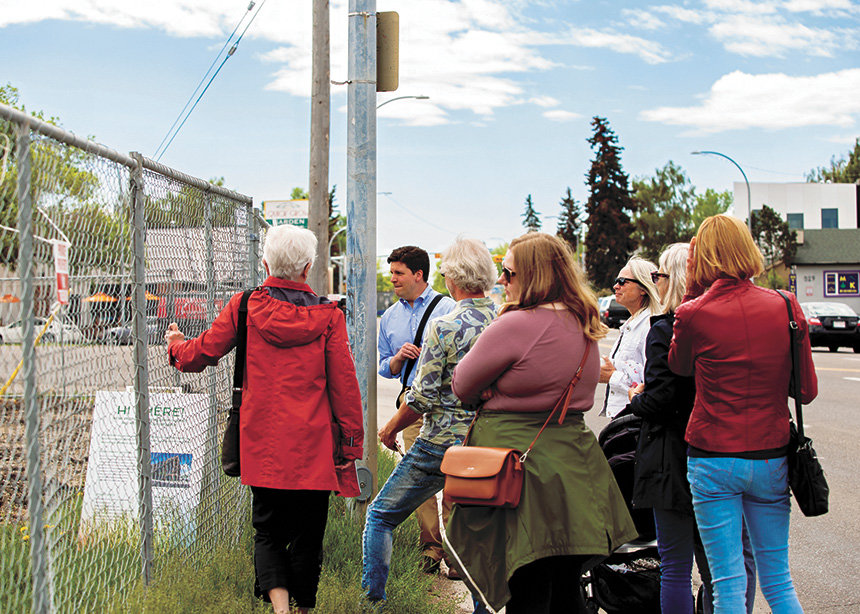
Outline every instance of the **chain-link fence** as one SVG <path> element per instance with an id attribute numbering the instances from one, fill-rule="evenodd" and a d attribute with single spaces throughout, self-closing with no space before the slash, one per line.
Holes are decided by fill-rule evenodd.
<path id="1" fill-rule="evenodd" d="M 189 338 L 207 327 L 232 294 L 261 282 L 260 255 L 264 223 L 249 198 L 170 169 L 136 154 L 125 156 L 0 104 L 0 396 L 0 578 L 0 613 L 43 612 L 101 612 L 122 598 L 135 583 L 158 581 L 166 563 L 199 564 L 217 545 L 234 541 L 247 515 L 248 501 L 244 488 L 221 473 L 218 453 L 232 386 L 232 355 L 202 374 L 182 374 L 168 366 L 163 334 L 173 320 Z"/>

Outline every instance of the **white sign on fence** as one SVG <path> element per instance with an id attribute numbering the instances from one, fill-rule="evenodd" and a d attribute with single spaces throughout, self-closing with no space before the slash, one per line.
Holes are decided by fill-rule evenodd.
<path id="1" fill-rule="evenodd" d="M 150 395 L 150 436 L 153 516 L 157 525 L 162 520 L 192 532 L 194 527 L 194 509 L 199 502 L 203 469 L 204 442 L 208 402 L 206 394 L 154 393 Z M 81 518 L 81 535 L 101 523 L 114 521 L 122 525 L 127 518 L 136 521 L 138 515 L 138 478 L 134 391 L 97 391 L 96 396 Z"/>
<path id="2" fill-rule="evenodd" d="M 266 220 L 270 225 L 275 226 L 287 224 L 308 228 L 309 202 L 307 199 L 298 199 L 296 200 L 275 200 L 263 201 L 264 216 Z"/>

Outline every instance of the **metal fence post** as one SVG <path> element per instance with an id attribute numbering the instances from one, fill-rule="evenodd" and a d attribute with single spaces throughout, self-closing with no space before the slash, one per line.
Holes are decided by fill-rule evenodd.
<path id="1" fill-rule="evenodd" d="M 217 370 L 211 367 L 207 370 L 208 408 L 204 446 L 204 465 L 206 469 L 203 478 L 201 501 L 204 522 L 211 523 L 215 529 L 215 520 L 219 515 L 219 501 L 216 496 L 218 468 L 217 448 Z M 211 325 L 215 318 L 215 300 L 216 296 L 214 258 L 213 229 L 212 194 L 207 191 L 204 195 L 204 218 L 206 313 L 207 322 Z"/>
<path id="2" fill-rule="evenodd" d="M 349 0 L 348 128 L 347 195 L 347 322 L 364 409 L 364 463 L 372 474 L 372 492 L 376 491 L 377 461 L 376 326 L 376 50 L 376 0 Z"/>
<path id="3" fill-rule="evenodd" d="M 49 576 L 46 539 L 43 514 L 39 402 L 36 386 L 36 366 L 34 308 L 34 292 L 33 267 L 34 259 L 33 236 L 33 207 L 31 187 L 31 163 L 29 125 L 25 123 L 16 126 L 18 155 L 18 181 L 17 188 L 19 208 L 18 228 L 19 232 L 19 260 L 21 284 L 21 300 L 23 327 L 22 354 L 23 362 L 25 432 L 26 450 L 26 472 L 28 484 L 30 551 L 30 568 L 32 584 L 32 613 L 37 614 L 46 614 L 53 611 L 52 602 L 52 588 Z"/>
<path id="4" fill-rule="evenodd" d="M 247 213 L 249 220 L 248 224 L 249 232 L 248 242 L 249 250 L 249 287 L 256 287 L 259 283 L 259 265 L 258 258 L 261 228 L 259 222 L 252 205 L 247 205 Z"/>
<path id="5" fill-rule="evenodd" d="M 134 371 L 135 417 L 137 445 L 139 517 L 140 527 L 140 549 L 143 581 L 148 585 L 153 579 L 154 546 L 153 541 L 153 513 L 151 467 L 148 359 L 147 355 L 145 307 L 145 254 L 144 235 L 146 227 L 145 218 L 145 197 L 142 156 L 133 151 L 130 155 L 138 164 L 130 173 L 130 190 L 132 201 L 132 215 L 133 265 L 132 282 L 134 301 L 134 347 L 133 351 Z"/>

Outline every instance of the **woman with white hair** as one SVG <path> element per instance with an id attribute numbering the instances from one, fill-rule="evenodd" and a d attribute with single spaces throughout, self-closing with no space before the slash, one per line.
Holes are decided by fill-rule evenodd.
<path id="1" fill-rule="evenodd" d="M 616 301 L 630 312 L 631 316 L 620 328 L 620 335 L 616 341 L 609 356 L 603 355 L 599 383 L 608 383 L 603 408 L 600 415 L 615 418 L 628 404 L 628 389 L 644 382 L 645 356 L 645 343 L 650 325 L 650 317 L 659 310 L 659 295 L 650 274 L 658 269 L 653 263 L 638 257 L 632 257 L 621 270 L 613 285 Z"/>
<path id="2" fill-rule="evenodd" d="M 474 408 L 464 405 L 454 394 L 451 387 L 454 369 L 495 317 L 494 302 L 485 295 L 494 285 L 497 274 L 489 251 L 480 241 L 460 238 L 443 253 L 440 269 L 448 290 L 457 303 L 454 310 L 429 322 L 429 329 L 418 360 L 418 370 L 411 389 L 395 415 L 379 432 L 380 442 L 390 449 L 397 450 L 396 435 L 423 416 L 423 424 L 418 438 L 395 469 L 368 509 L 363 538 L 363 567 L 362 586 L 370 602 L 383 602 L 391 557 L 393 530 L 426 500 L 443 489 L 445 478 L 440 468 L 444 454 L 448 447 L 462 443 L 474 414 Z"/>
<path id="3" fill-rule="evenodd" d="M 240 421 L 241 483 L 251 487 L 255 547 L 256 595 L 273 604 L 275 613 L 288 613 L 293 599 L 300 613 L 315 607 L 330 492 L 353 497 L 359 493 L 354 463 L 363 453 L 363 420 L 360 394 L 347 336 L 344 315 L 337 305 L 315 294 L 305 282 L 315 257 L 317 239 L 311 231 L 285 224 L 268 230 L 262 261 L 270 277 L 247 298 L 247 341 Z M 215 364 L 236 345 L 243 293 L 237 293 L 206 331 L 194 339 L 186 340 L 174 322 L 166 333 L 170 363 L 183 372 L 197 372 Z"/>

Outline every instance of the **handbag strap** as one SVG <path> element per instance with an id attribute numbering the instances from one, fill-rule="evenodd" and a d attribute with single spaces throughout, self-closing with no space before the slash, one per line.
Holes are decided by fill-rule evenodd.
<path id="1" fill-rule="evenodd" d="M 235 358 L 233 383 L 232 394 L 232 406 L 235 411 L 238 411 L 242 403 L 242 388 L 247 347 L 247 321 L 248 303 L 251 293 L 261 288 L 254 288 L 243 292 L 239 307 L 238 315 L 236 353 Z"/>
<path id="2" fill-rule="evenodd" d="M 444 296 L 438 293 L 431 301 L 425 311 L 419 324 L 413 344 L 420 347 L 422 343 L 423 333 L 424 329 L 431 315 L 435 308 Z M 407 360 L 402 372 L 401 380 L 404 388 L 417 359 L 412 358 Z"/>
<path id="3" fill-rule="evenodd" d="M 788 309 L 790 345 L 792 363 L 791 378 L 795 393 L 794 397 L 795 403 L 796 425 L 799 434 L 800 442 L 804 440 L 803 422 L 802 418 L 801 388 L 799 366 L 800 362 L 799 357 L 799 350 L 796 338 L 796 334 L 800 327 L 794 317 L 790 301 L 788 297 L 782 292 L 778 290 L 777 291 L 785 301 Z"/>
<path id="4" fill-rule="evenodd" d="M 560 426 L 566 416 L 574 388 L 581 378 L 584 367 L 591 349 L 591 343 L 587 343 L 583 357 L 572 379 L 565 389 L 561 397 L 547 418 L 545 422 L 525 452 L 520 455 L 519 462 L 524 462 L 531 450 L 557 410 L 561 407 L 561 412 L 558 422 Z M 468 441 L 469 436 L 478 416 L 478 411 L 476 411 L 465 437 L 464 442 Z"/>

